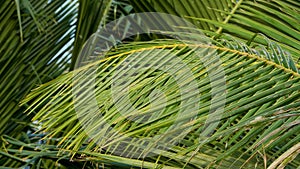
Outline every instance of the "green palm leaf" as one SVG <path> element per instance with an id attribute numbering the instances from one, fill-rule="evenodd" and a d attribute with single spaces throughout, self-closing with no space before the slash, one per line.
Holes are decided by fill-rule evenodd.
<path id="1" fill-rule="evenodd" d="M 296 168 L 300 166 L 299 151 L 299 118 L 300 94 L 298 61 L 300 50 L 299 41 L 300 3 L 296 0 L 274 0 L 270 1 L 260 0 L 203 0 L 170 0 L 160 1 L 148 0 L 140 1 L 136 0 L 68 1 L 42 1 L 17 0 L 3 2 L 0 8 L 0 44 L 0 74 L 3 79 L 1 85 L 0 115 L 2 119 L 0 131 L 2 144 L 0 165 L 4 167 L 65 168 L 213 168 Z M 130 13 L 135 12 L 155 11 L 172 14 L 183 17 L 195 25 L 211 38 L 212 43 L 193 41 L 199 34 L 160 32 L 128 38 L 121 42 L 114 36 L 103 37 L 117 45 L 104 55 L 101 51 L 88 54 L 88 45 L 93 45 L 89 38 L 97 37 L 96 31 L 102 26 Z M 128 32 L 130 25 L 122 23 L 122 17 L 118 26 L 124 32 Z M 185 36 L 190 40 L 182 41 L 166 38 L 171 37 Z M 135 17 L 137 28 L 141 19 Z M 184 25 L 180 30 L 192 30 Z M 89 56 L 81 61 L 83 53 Z M 20 107 L 18 102 L 26 96 Z M 124 38 L 127 33 L 116 36 Z M 78 62 L 84 65 L 77 69 Z M 166 34 L 171 36 L 165 37 L 158 34 Z M 37 84 L 41 85 L 30 92 Z M 171 25 L 175 22 L 166 22 Z"/>
<path id="2" fill-rule="evenodd" d="M 269 45 L 264 40 L 264 36 L 256 36 L 257 32 L 263 34 L 273 41 L 278 43 L 283 49 L 291 53 L 294 60 L 298 62 L 299 56 L 299 48 L 300 50 L 299 42 L 300 38 L 299 33 L 300 29 L 299 25 L 300 21 L 299 1 L 293 0 L 284 2 L 280 0 L 264 1 L 266 0 L 238 0 L 240 1 L 226 0 L 221 1 L 219 0 L 207 1 L 171 0 L 163 1 L 148 0 L 144 1 L 131 1 L 136 8 L 141 11 L 153 11 L 164 12 L 185 17 L 197 26 L 209 32 L 209 34 L 218 36 L 222 33 L 227 33 L 231 35 L 242 39 L 247 42 L 255 36 L 252 42 L 265 45 Z M 151 9 L 146 7 L 151 5 Z"/>
<path id="3" fill-rule="evenodd" d="M 71 48 L 71 35 L 74 30 L 70 27 L 72 26 L 70 22 L 74 19 L 73 15 L 74 11 L 73 3 L 51 2 L 35 2 L 23 1 L 18 5 L 11 1 L 6 1 L 1 7 L 1 35 L 1 58 L 0 62 L 1 66 L 0 72 L 2 77 L 1 92 L 0 112 L 2 120 L 0 133 L 10 133 L 17 128 L 16 122 L 9 122 L 11 117 L 21 120 L 27 119 L 22 112 L 25 110 L 19 107 L 18 102 L 33 88 L 37 85 L 55 78 L 67 68 L 67 63 L 70 58 L 68 52 Z M 18 16 L 20 20 L 17 19 L 17 13 L 21 8 L 22 14 Z M 68 13 L 61 9 L 62 7 L 68 9 Z M 19 22 L 22 27 L 19 32 Z M 45 8 L 43 11 L 41 8 Z"/>
<path id="4" fill-rule="evenodd" d="M 81 110 L 86 114 L 83 118 L 93 125 L 87 126 L 77 123 L 60 142 L 61 148 L 79 152 L 83 149 L 87 152 L 112 154 L 117 153 L 120 149 L 129 153 L 139 152 L 142 158 L 144 154 L 138 150 L 150 151 L 152 147 L 144 147 L 133 141 L 128 143 L 128 137 L 144 138 L 154 137 L 156 133 L 175 132 L 181 131 L 192 126 L 191 131 L 183 138 L 179 135 L 177 139 L 183 139 L 179 144 L 168 150 L 163 149 L 155 151 L 156 156 L 144 159 L 151 162 L 153 160 L 164 166 L 182 167 L 203 166 L 215 166 L 219 165 L 228 167 L 232 165 L 239 166 L 245 165 L 249 167 L 258 163 L 260 168 L 264 166 L 263 157 L 258 162 L 252 157 L 259 156 L 262 151 L 268 160 L 265 165 L 269 165 L 274 160 L 298 142 L 297 134 L 299 121 L 298 113 L 299 107 L 299 75 L 297 69 L 274 62 L 264 55 L 267 51 L 257 51 L 261 55 L 256 55 L 247 50 L 243 51 L 229 47 L 237 44 L 229 41 L 227 46 L 213 46 L 202 44 L 193 45 L 176 43 L 172 41 L 165 40 L 142 43 L 135 43 L 122 46 L 117 49 L 118 55 L 113 52 L 103 59 L 93 65 L 98 65 L 96 72 L 96 81 L 95 95 L 99 108 L 96 112 L 88 113 L 95 108 L 90 103 L 92 96 L 86 83 L 80 85 L 80 96 L 78 102 L 86 106 Z M 147 58 L 160 62 L 156 58 L 166 57 L 172 54 L 173 52 L 190 66 L 198 83 L 201 96 L 200 108 L 197 112 L 198 116 L 191 121 L 187 120 L 191 118 L 188 114 L 176 118 L 182 127 L 169 131 L 168 129 L 175 122 L 174 118 L 179 111 L 182 100 L 178 99 L 178 88 L 172 79 L 163 72 L 155 71 L 148 71 L 141 73 L 145 75 L 132 81 L 133 85 L 128 94 L 133 104 L 139 111 L 121 115 L 119 111 L 114 105 L 110 88 L 113 81 L 114 68 L 122 65 L 125 58 L 133 58 L 133 60 L 141 60 L 140 64 L 146 63 L 141 58 Z M 44 100 L 37 99 L 29 110 L 38 112 L 33 120 L 38 120 L 51 137 L 55 137 L 67 127 L 77 121 L 76 112 L 73 105 L 76 100 L 72 101 L 73 95 L 72 87 L 76 87 L 76 79 L 74 83 L 73 75 L 77 73 L 77 78 L 87 82 L 93 78 L 90 71 L 95 69 L 89 69 L 92 65 L 87 65 L 81 69 L 76 70 L 40 87 L 31 93 L 24 102 L 28 102 L 36 97 Z M 207 140 L 201 143 L 199 137 L 205 128 L 205 123 L 210 113 L 217 118 L 217 114 L 210 112 L 211 108 L 214 112 L 216 107 L 211 107 L 211 93 L 212 87 L 216 87 L 221 92 L 222 83 L 217 81 L 211 88 L 208 74 L 210 69 L 214 68 L 214 57 L 221 59 L 226 75 L 226 105 L 221 118 L 221 123 Z M 155 89 L 163 90 L 167 96 L 166 108 L 162 110 L 158 104 L 155 112 L 161 112 L 159 116 L 154 116 L 151 112 L 151 108 L 146 97 L 151 97 L 149 92 Z M 216 55 L 204 55 L 194 52 L 197 48 L 204 52 L 208 49 L 216 49 Z M 210 65 L 203 66 L 200 57 L 210 57 Z M 283 55 L 276 52 L 271 54 L 288 60 L 289 55 Z M 113 126 L 113 131 L 101 126 L 106 122 Z M 289 166 L 297 166 L 299 161 L 294 159 Z M 149 116 L 151 120 L 141 123 L 142 119 Z M 122 136 L 116 135 L 115 131 L 122 132 Z M 185 82 L 189 83 L 191 78 L 186 77 Z M 185 96 L 187 100 L 194 94 Z M 107 139 L 109 140 L 100 142 L 96 140 Z M 213 150 L 216 156 L 211 156 Z M 200 160 L 206 156 L 207 160 Z M 123 109 L 129 106 L 124 104 Z M 272 132 L 275 128 L 280 130 Z M 162 62 L 159 66 L 165 66 Z M 277 46 L 279 51 L 283 50 Z M 239 44 L 240 48 L 244 44 Z M 134 121 L 128 119 L 134 118 Z M 136 147 L 131 149 L 130 146 Z"/>
<path id="5" fill-rule="evenodd" d="M 22 138 L 21 131 L 26 131 L 30 128 L 29 124 L 32 117 L 24 114 L 25 107 L 19 106 L 19 101 L 39 84 L 44 83 L 55 78 L 68 68 L 68 63 L 71 57 L 69 52 L 72 48 L 72 35 L 74 32 L 73 24 L 76 12 L 75 2 L 41 1 L 16 0 L 16 1 L 9 0 L 1 2 L 0 13 L 0 31 L 0 45 L 1 43 L 0 52 L 1 56 L 0 61 L 1 68 L 0 69 L 1 82 L 0 87 L 1 90 L 0 95 L 0 113 L 1 119 L 0 128 L 0 135 L 8 134 L 17 138 Z M 20 165 L 17 161 L 8 159 L 1 155 L 0 164 L 5 166 L 16 167 Z"/>

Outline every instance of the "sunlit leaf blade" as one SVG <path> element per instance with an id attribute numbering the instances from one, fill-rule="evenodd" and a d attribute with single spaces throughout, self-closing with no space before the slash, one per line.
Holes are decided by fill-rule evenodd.
<path id="1" fill-rule="evenodd" d="M 45 130 L 49 132 L 49 136 L 54 137 L 65 129 L 68 125 L 77 121 L 78 113 L 74 109 L 74 94 L 71 88 L 77 85 L 73 78 L 74 73 L 80 79 L 87 79 L 83 82 L 89 82 L 95 72 L 97 76 L 95 91 L 99 110 L 88 115 L 88 110 L 94 110 L 89 103 L 93 97 L 87 92 L 89 83 L 80 84 L 82 91 L 78 101 L 85 105 L 81 110 L 87 113 L 83 118 L 89 120 L 94 125 L 84 128 L 78 122 L 61 141 L 60 145 L 67 149 L 78 151 L 82 148 L 82 145 L 87 144 L 85 151 L 111 154 L 118 153 L 117 147 L 132 153 L 140 151 L 136 149 L 145 149 L 146 152 L 152 150 L 131 139 L 130 147 L 126 148 L 128 136 L 140 138 L 154 137 L 156 133 L 164 133 L 174 122 L 173 116 L 177 114 L 180 109 L 178 97 L 178 86 L 162 72 L 156 71 L 143 72 L 144 76 L 134 80 L 129 93 L 132 102 L 139 111 L 127 114 L 120 114 L 120 110 L 113 105 L 111 86 L 114 68 L 122 64 L 125 58 L 132 58 L 138 62 L 142 58 L 148 58 L 160 56 L 169 57 L 174 53 L 185 61 L 193 71 L 194 77 L 198 82 L 201 99 L 197 117 L 188 123 L 185 119 L 190 119 L 189 114 L 182 116 L 177 119 L 182 122 L 182 127 L 177 128 L 173 131 L 179 131 L 192 126 L 192 130 L 183 139 L 179 136 L 173 139 L 181 139 L 180 143 L 169 150 L 163 149 L 154 151 L 160 157 L 158 161 L 164 165 L 177 167 L 208 166 L 253 166 L 258 165 L 263 168 L 264 163 L 260 153 L 265 151 L 269 166 L 276 157 L 278 157 L 298 142 L 297 134 L 299 102 L 299 74 L 284 63 L 280 64 L 264 55 L 267 50 L 254 49 L 261 55 L 255 55 L 254 50 L 243 49 L 241 44 L 228 41 L 226 46 L 219 46 L 202 44 L 194 45 L 175 43 L 169 40 L 126 44 L 117 49 L 118 53 L 115 57 L 114 52 L 93 65 L 98 65 L 96 70 L 91 69 L 87 66 L 61 77 L 50 83 L 42 85 L 29 95 L 25 101 L 29 101 L 35 96 L 43 96 L 43 100 L 36 100 L 32 107 L 27 111 L 31 112 L 39 110 L 34 120 L 39 120 Z M 204 66 L 200 58 L 206 56 L 193 51 L 197 49 L 203 51 L 210 49 L 216 50 L 216 55 L 209 55 L 212 64 L 215 57 L 220 57 L 226 76 L 226 105 L 225 110 L 221 117 L 221 123 L 218 127 L 206 141 L 201 141 L 201 133 L 204 129 L 204 125 L 208 116 L 218 116 L 210 113 L 211 105 L 211 93 L 212 87 L 218 87 L 219 82 L 212 86 L 208 77 L 208 69 L 217 67 Z M 151 117 L 154 119 L 141 123 L 135 123 L 152 114 L 148 102 L 149 92 L 155 89 L 163 90 L 167 96 L 166 108 L 160 115 Z M 268 135 L 272 129 L 267 127 L 281 128 L 285 131 L 293 131 L 293 134 L 285 134 L 278 132 Z M 215 156 L 203 161 L 203 155 L 209 155 L 209 147 L 216 150 Z M 274 139 L 282 142 L 289 140 L 289 147 L 282 144 L 271 144 Z M 105 123 L 110 124 L 114 132 L 100 126 Z M 298 157 L 287 165 L 295 166 L 299 165 Z M 288 55 L 278 56 L 282 53 L 274 52 L 275 57 L 288 59 Z M 96 141 L 107 137 L 111 138 L 110 142 Z M 114 131 L 123 132 L 123 136 L 117 135 Z M 157 105 L 155 110 L 159 110 L 161 106 Z M 285 146 L 284 150 L 277 147 L 278 146 Z M 161 159 L 173 159 L 170 162 Z M 141 152 L 140 157 L 143 157 L 145 152 Z M 158 158 L 157 155 L 148 159 Z M 134 121 L 127 120 L 134 117 Z M 128 105 L 123 105 L 124 110 Z"/>
<path id="2" fill-rule="evenodd" d="M 1 167 L 46 168 L 284 168 L 299 168 L 300 164 L 299 154 L 300 128 L 299 76 L 300 4 L 298 0 L 167 0 L 96 0 L 86 1 L 82 0 L 58 1 L 6 0 L 0 6 L 0 64 L 1 86 L 0 96 L 1 138 L 0 163 Z M 200 29 L 182 27 L 188 30 L 202 31 L 211 38 L 212 43 L 178 41 L 176 33 L 181 36 L 186 35 L 177 31 L 171 39 L 157 40 L 161 38 L 171 38 L 153 34 L 139 35 L 120 40 L 118 36 L 124 38 L 130 29 L 130 25 L 119 22 L 118 29 L 124 31 L 116 37 L 109 34 L 101 37 L 116 44 L 105 56 L 101 51 L 89 54 L 91 60 L 86 60 L 83 67 L 76 70 L 80 57 L 88 49 L 83 47 L 87 40 L 95 36 L 94 32 L 110 22 L 133 12 L 145 12 L 147 11 L 169 13 L 186 19 Z M 175 24 L 169 20 L 162 22 L 153 18 L 148 22 L 157 26 Z M 159 69 L 172 70 L 174 77 Z M 175 57 L 182 60 L 184 64 L 177 64 Z M 189 39 L 193 39 L 200 34 L 192 34 Z M 20 107 L 19 101 L 27 95 Z M 195 90 L 193 82 L 197 84 L 199 90 Z M 185 66 L 191 69 L 192 75 L 187 70 Z M 135 18 L 138 24 L 140 18 Z"/>
<path id="3" fill-rule="evenodd" d="M 295 0 L 288 1 L 274 0 L 270 1 L 260 0 L 221 0 L 223 1 L 215 0 L 192 1 L 188 0 L 170 0 L 162 1 L 148 0 L 142 1 L 134 0 L 130 2 L 140 11 L 150 11 L 165 12 L 187 18 L 189 20 L 198 27 L 207 31 L 216 33 L 215 36 L 219 36 L 220 33 L 227 33 L 247 41 L 252 38 L 255 34 L 259 33 L 263 34 L 273 41 L 278 43 L 281 47 L 290 53 L 295 61 L 298 61 L 300 49 L 299 43 L 300 19 L 299 1 Z M 265 45 L 269 44 L 264 41 L 264 36 L 258 36 L 252 40 L 255 43 Z M 150 5 L 153 8 L 149 8 Z"/>

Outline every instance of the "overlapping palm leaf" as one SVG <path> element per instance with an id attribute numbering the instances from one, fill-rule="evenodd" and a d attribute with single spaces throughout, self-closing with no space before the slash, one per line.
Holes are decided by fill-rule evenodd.
<path id="1" fill-rule="evenodd" d="M 184 17 L 199 28 L 214 40 L 212 45 L 200 43 L 185 43 L 171 39 L 123 44 L 108 53 L 97 62 L 65 74 L 54 80 L 42 85 L 30 93 L 22 103 L 28 106 L 29 117 L 34 116 L 34 121 L 39 123 L 33 129 L 41 127 L 42 135 L 20 135 L 22 142 L 10 137 L 3 137 L 4 144 L 1 154 L 5 156 L 3 166 L 28 166 L 58 168 L 70 165 L 74 167 L 108 167 L 181 168 L 254 168 L 279 167 L 295 168 L 299 166 L 299 81 L 298 60 L 300 51 L 299 42 L 300 3 L 296 0 L 281 1 L 245 0 L 181 1 L 177 0 L 157 1 L 152 0 L 138 1 L 111 1 L 79 1 L 79 11 L 75 34 L 72 25 L 74 21 L 76 2 L 61 3 L 49 1 L 25 3 L 28 1 L 7 1 L 1 6 L 3 22 L 2 27 L 7 26 L 1 35 L 3 44 L 2 71 L 5 83 L 0 84 L 3 86 L 1 116 L 5 118 L 3 125 L 14 115 L 18 119 L 28 119 L 17 106 L 20 99 L 37 83 L 43 83 L 58 76 L 67 68 L 73 70 L 78 59 L 79 52 L 87 39 L 102 25 L 130 12 L 132 7 L 139 12 L 154 11 L 169 13 Z M 162 71 L 145 70 L 144 75 L 134 80 L 129 93 L 132 105 L 141 111 L 121 114 L 113 101 L 111 91 L 115 69 L 128 58 L 141 59 L 139 64 L 147 66 L 145 58 L 152 60 L 153 65 L 166 66 L 156 59 L 167 58 L 175 54 L 191 68 L 194 76 L 190 78 L 183 76 L 187 84 L 195 79 L 199 87 L 200 107 L 197 112 L 197 116 L 177 116 L 182 106 L 190 106 L 188 99 L 196 94 L 187 95 L 186 100 L 180 99 L 179 87 L 169 75 Z M 140 139 L 167 132 L 174 122 L 174 117 L 182 126 L 172 132 L 180 132 L 187 128 L 186 135 L 175 136 L 173 141 L 180 140 L 178 144 L 169 147 L 165 145 L 152 153 L 151 157 L 141 158 L 153 150 L 140 142 L 126 139 L 132 137 Z M 79 93 L 74 92 L 74 86 L 78 87 L 78 81 L 74 80 L 74 73 L 81 82 L 87 82 L 96 75 L 95 95 L 99 109 L 85 118 L 91 119 L 92 125 L 84 128 L 78 119 L 78 113 L 75 109 L 77 103 L 89 103 L 93 97 L 86 90 L 89 85 L 79 84 Z M 215 83 L 211 83 L 209 75 L 216 68 L 224 68 L 226 83 L 226 91 L 217 77 Z M 222 115 L 214 113 L 219 105 L 212 103 L 214 90 L 218 91 L 216 96 L 227 100 Z M 66 67 L 72 46 L 66 43 L 75 35 L 75 43 L 70 67 Z M 209 137 L 201 137 L 207 125 L 211 132 Z M 164 91 L 166 95 L 152 95 L 150 90 Z M 51 12 L 56 16 L 53 23 L 47 17 L 44 21 L 41 16 L 51 16 Z M 82 106 L 82 112 L 87 112 L 93 105 Z M 16 127 L 9 124 L 10 128 L 1 128 L 8 133 Z M 110 124 L 114 131 L 102 127 L 104 123 Z M 162 105 L 154 100 L 163 101 L 165 96 L 168 100 Z M 119 154 L 116 148 L 130 155 Z M 50 41 L 45 35 L 55 35 Z M 219 57 L 223 65 L 215 64 Z M 43 143 L 35 142 L 45 136 Z M 99 142 L 105 135 L 107 142 Z M 131 154 L 138 154 L 140 158 L 133 158 Z M 207 124 L 207 119 L 213 119 L 217 119 Z M 210 61 L 203 65 L 203 58 Z M 23 46 L 12 42 L 23 42 Z M 15 67 L 25 67 L 16 71 Z M 117 136 L 115 130 L 123 134 Z M 150 141 L 150 146 L 158 143 Z M 125 110 L 129 105 L 123 104 Z M 94 65 L 98 69 L 90 69 Z"/>
<path id="2" fill-rule="evenodd" d="M 277 51 L 268 51 L 263 48 L 259 49 L 245 50 L 246 45 L 238 42 L 227 41 L 227 45 L 185 44 L 171 40 L 163 40 L 144 43 L 134 43 L 126 44 L 109 53 L 104 59 L 63 76 L 49 83 L 42 85 L 30 94 L 25 101 L 29 101 L 38 98 L 29 110 L 30 112 L 39 110 L 34 119 L 40 121 L 44 129 L 48 132 L 50 137 L 55 137 L 77 119 L 78 115 L 74 108 L 74 92 L 72 88 L 79 82 L 74 82 L 74 73 L 80 79 L 86 82 L 93 78 L 91 70 L 95 71 L 97 79 L 95 83 L 95 94 L 99 108 L 96 112 L 88 113 L 94 107 L 88 104 L 93 99 L 91 94 L 83 91 L 89 90 L 89 85 L 80 84 L 82 92 L 78 101 L 87 106 L 82 109 L 86 113 L 86 119 L 91 119 L 91 127 L 83 128 L 84 124 L 78 123 L 59 141 L 63 149 L 71 150 L 75 153 L 81 150 L 96 153 L 105 153 L 114 155 L 123 146 L 122 141 L 126 142 L 127 136 L 140 138 L 151 137 L 158 133 L 164 133 L 175 122 L 174 118 L 181 108 L 180 103 L 185 101 L 179 99 L 178 88 L 172 79 L 163 72 L 157 71 L 145 71 L 141 77 L 134 80 L 129 93 L 132 103 L 139 111 L 126 114 L 120 114 L 119 109 L 114 106 L 111 93 L 113 80 L 114 68 L 120 66 L 125 58 L 131 57 L 135 60 L 144 60 L 138 58 L 147 58 L 162 66 L 157 59 L 163 56 L 167 58 L 174 53 L 189 65 L 198 83 L 201 96 L 200 107 L 195 118 L 191 121 L 185 121 L 190 118 L 188 114 L 177 118 L 182 124 L 182 128 L 175 129 L 174 132 L 191 127 L 192 129 L 179 144 L 169 150 L 161 149 L 154 157 L 142 159 L 150 162 L 153 160 L 162 165 L 175 167 L 212 166 L 248 165 L 248 167 L 256 164 L 260 167 L 271 164 L 274 160 L 297 144 L 299 140 L 297 132 L 299 127 L 299 74 L 292 61 L 288 55 L 280 55 L 282 50 L 277 46 L 273 44 Z M 220 58 L 225 71 L 226 85 L 226 105 L 218 127 L 206 141 L 198 140 L 204 129 L 206 120 L 217 106 L 211 108 L 212 88 L 221 89 L 222 82 L 211 83 L 209 76 L 210 69 L 215 69 L 216 58 Z M 154 116 L 150 121 L 136 122 L 148 116 L 152 117 L 151 106 L 147 98 L 153 89 L 163 90 L 167 96 L 166 108 L 162 110 L 160 116 Z M 264 54 L 268 53 L 291 61 L 279 64 Z M 133 140 L 131 145 L 136 148 L 126 153 L 134 153 L 139 148 L 144 148 L 147 153 L 148 147 L 142 147 Z M 216 56 L 211 54 L 204 54 L 207 49 L 216 49 Z M 290 166 L 298 166 L 299 160 L 291 158 Z M 103 123 L 109 123 L 114 130 L 109 130 L 105 128 L 101 128 Z M 204 66 L 201 57 L 206 57 L 210 60 L 209 64 Z M 110 137 L 108 142 L 98 142 L 103 137 Z M 185 82 L 189 83 L 193 77 L 186 77 Z M 97 65 L 97 71 L 89 68 L 93 65 Z M 160 103 L 156 103 L 157 111 L 161 109 Z M 197 49 L 201 49 L 203 53 L 193 52 Z M 116 131 L 123 133 L 122 136 L 116 135 Z M 204 156 L 211 156 L 209 158 L 203 159 Z M 129 105 L 123 105 L 124 110 Z M 133 121 L 127 119 L 138 118 Z M 294 153 L 289 157 L 296 157 Z M 140 158 L 144 155 L 141 151 Z M 146 64 L 142 62 L 138 64 Z"/>
<path id="3" fill-rule="evenodd" d="M 284 1 L 280 0 L 274 0 L 270 1 L 262 0 L 207 0 L 201 1 L 193 0 L 195 1 L 185 0 L 173 0 L 161 1 L 151 0 L 141 1 L 135 0 L 130 2 L 140 11 L 150 11 L 165 12 L 187 18 L 194 24 L 203 29 L 209 34 L 213 36 L 220 36 L 221 33 L 227 33 L 238 38 L 242 39 L 246 42 L 250 40 L 259 44 L 267 45 L 263 36 L 256 34 L 262 33 L 273 41 L 278 43 L 282 48 L 291 53 L 294 60 L 298 62 L 300 46 L 299 47 L 300 36 L 299 38 L 300 29 L 299 25 L 300 19 L 299 1 L 295 0 Z"/>
<path id="4" fill-rule="evenodd" d="M 22 131 L 26 132 L 30 128 L 29 124 L 32 117 L 28 116 L 24 113 L 25 107 L 20 107 L 19 102 L 29 91 L 39 85 L 55 78 L 68 68 L 68 62 L 70 59 L 70 51 L 72 48 L 72 35 L 74 32 L 73 26 L 76 15 L 76 2 L 40 1 L 17 0 L 15 1 L 1 1 L 0 29 L 1 45 L 0 51 L 1 57 L 0 62 L 1 66 L 0 70 L 1 84 L 0 103 L 1 127 L 0 132 L 1 136 L 5 134 L 19 138 Z M 1 155 L 1 165 L 12 166 L 18 166 L 18 162 L 10 160 Z"/>

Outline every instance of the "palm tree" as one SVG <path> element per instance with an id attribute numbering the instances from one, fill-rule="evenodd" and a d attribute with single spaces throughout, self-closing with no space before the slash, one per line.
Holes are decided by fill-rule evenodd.
<path id="1" fill-rule="evenodd" d="M 0 163 L 3 168 L 270 168 L 296 168 L 300 166 L 300 116 L 300 76 L 299 72 L 300 38 L 300 2 L 296 0 L 196 0 L 92 0 L 88 1 L 80 0 L 55 1 L 49 0 L 5 0 L 0 5 L 1 71 L 0 131 L 1 137 Z M 146 12 L 158 12 L 176 16 L 162 20 L 151 15 L 136 14 Z M 145 24 L 164 29 L 146 33 L 140 32 L 145 28 Z M 133 27 L 138 28 L 137 35 L 128 36 Z M 110 45 L 114 47 L 104 52 L 105 47 Z M 104 34 L 114 30 L 117 34 Z M 187 21 L 185 26 L 177 21 Z"/>

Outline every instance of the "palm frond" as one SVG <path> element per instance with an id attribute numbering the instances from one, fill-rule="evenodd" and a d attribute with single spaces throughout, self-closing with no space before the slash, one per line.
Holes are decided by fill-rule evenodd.
<path id="1" fill-rule="evenodd" d="M 142 1 L 134 0 L 68 1 L 64 2 L 54 1 L 10 0 L 3 2 L 0 8 L 0 35 L 1 43 L 0 74 L 3 79 L 1 85 L 0 115 L 3 120 L 0 124 L 0 132 L 2 145 L 0 153 L 2 167 L 64 168 L 72 166 L 74 168 L 128 168 L 132 167 L 153 168 L 284 168 L 295 168 L 300 166 L 299 148 L 300 134 L 300 103 L 299 66 L 296 62 L 299 58 L 300 49 L 299 42 L 300 3 L 296 0 L 283 1 L 279 0 L 266 1 L 262 0 L 210 0 L 194 1 L 188 0 Z M 199 28 L 199 30 L 170 20 L 164 20 L 170 25 L 179 25 L 181 29 L 202 31 L 211 37 L 212 43 L 195 41 L 200 34 L 185 34 L 185 32 L 154 32 L 158 34 L 145 37 L 137 32 L 137 37 L 131 37 L 122 41 L 117 40 L 124 37 L 132 25 L 119 19 L 118 29 L 122 29 L 116 37 L 112 35 L 99 37 L 94 33 L 98 30 L 103 30 L 108 23 L 134 11 L 139 12 L 154 11 L 172 14 L 185 18 Z M 109 45 L 93 43 L 103 37 L 115 45 L 107 54 L 101 50 L 91 51 L 89 45 Z M 160 20 L 133 18 L 136 27 L 141 27 L 140 22 L 158 23 L 157 28 L 161 28 Z M 186 36 L 188 40 L 174 40 L 179 36 Z M 61 75 L 67 68 L 73 72 Z M 19 101 L 27 95 L 20 107 Z M 37 84 L 42 85 L 30 92 Z M 160 34 L 170 35 L 173 39 L 164 36 Z M 82 61 L 81 55 L 88 55 Z M 27 114 L 23 114 L 25 105 Z M 32 118 L 33 123 L 28 122 Z"/>
<path id="2" fill-rule="evenodd" d="M 242 39 L 247 42 L 254 37 L 253 42 L 255 44 L 269 45 L 264 39 L 264 36 L 255 36 L 256 34 L 260 33 L 268 37 L 271 41 L 276 42 L 285 50 L 292 54 L 292 58 L 298 62 L 300 49 L 299 43 L 300 19 L 299 1 L 295 0 L 284 2 L 280 0 L 264 1 L 266 0 L 241 0 L 237 1 L 233 0 L 226 0 L 222 1 L 218 0 L 191 1 L 187 0 L 171 0 L 163 1 L 148 0 L 140 2 L 141 1 L 130 1 L 136 9 L 140 11 L 150 11 L 165 12 L 187 18 L 198 27 L 207 31 L 209 35 L 215 36 L 220 36 L 221 33 L 226 33 L 238 38 Z M 147 8 L 147 6 L 151 6 L 152 8 Z"/>
<path id="3" fill-rule="evenodd" d="M 16 128 L 16 122 L 11 123 L 9 118 L 25 119 L 23 111 L 19 106 L 18 103 L 32 88 L 36 87 L 36 84 L 40 84 L 55 78 L 67 68 L 67 63 L 70 58 L 68 52 L 71 48 L 70 42 L 72 38 L 71 35 L 73 31 L 71 23 L 74 18 L 74 4 L 71 2 L 67 3 L 57 2 L 31 2 L 32 7 L 35 11 L 36 19 L 32 19 L 31 12 L 27 10 L 27 8 L 22 9 L 22 29 L 24 42 L 21 42 L 17 13 L 17 7 L 14 1 L 5 1 L 4 5 L 1 6 L 1 29 L 3 30 L 1 33 L 1 73 L 2 80 L 1 87 L 1 94 L 0 112 L 2 120 L 0 133 L 8 133 Z M 37 22 L 43 27 L 43 31 L 37 27 Z M 66 8 L 69 13 L 61 8 Z"/>
<path id="4" fill-rule="evenodd" d="M 19 134 L 23 131 L 28 130 L 31 117 L 24 114 L 25 107 L 19 107 L 19 101 L 34 88 L 39 84 L 44 83 L 55 78 L 68 68 L 68 63 L 71 57 L 69 52 L 72 48 L 72 35 L 74 31 L 73 27 L 76 10 L 75 2 L 71 1 L 64 2 L 60 1 L 27 1 L 29 0 L 18 1 L 9 0 L 2 3 L 0 9 L 0 40 L 0 56 L 1 54 L 0 63 L 1 66 L 0 71 L 1 82 L 0 87 L 1 90 L 0 95 L 0 115 L 1 119 L 0 128 L 0 135 L 7 134 L 19 138 Z M 1 156 L 1 159 L 12 164 L 11 167 L 18 167 L 16 161 L 11 161 Z"/>
<path id="5" fill-rule="evenodd" d="M 131 155 L 137 153 L 140 159 L 151 150 L 151 146 L 158 144 L 156 140 L 144 145 L 147 140 L 142 138 L 152 138 L 158 133 L 179 133 L 192 126 L 186 136 L 179 135 L 171 141 L 181 140 L 180 144 L 175 145 L 168 150 L 163 146 L 154 151 L 154 156 L 140 160 L 150 161 L 154 160 L 161 165 L 176 167 L 192 167 L 219 166 L 228 167 L 232 165 L 239 166 L 245 165 L 249 167 L 257 165 L 261 167 L 268 165 L 279 156 L 299 142 L 297 134 L 299 121 L 299 75 L 297 71 L 284 63 L 290 57 L 277 52 L 283 49 L 279 49 L 271 54 L 276 58 L 286 58 L 275 63 L 273 58 L 263 54 L 267 51 L 255 49 L 259 56 L 249 50 L 240 51 L 242 44 L 236 49 L 237 44 L 228 41 L 226 46 L 221 46 L 202 44 L 195 45 L 175 43 L 169 40 L 161 40 L 145 43 L 139 42 L 126 44 L 116 49 L 118 54 L 112 51 L 106 58 L 63 76 L 47 84 L 42 85 L 30 94 L 24 102 L 30 101 L 38 96 L 33 105 L 29 108 L 30 112 L 39 111 L 33 120 L 38 120 L 50 137 L 54 137 L 79 118 L 81 122 L 76 124 L 60 142 L 62 148 L 77 152 L 83 149 L 87 152 L 114 155 L 123 151 Z M 154 64 L 162 67 L 168 65 L 168 57 L 174 53 L 184 61 L 193 71 L 194 77 L 185 77 L 184 83 L 188 84 L 193 78 L 197 80 L 201 97 L 200 106 L 196 113 L 196 118 L 191 114 L 176 116 L 180 110 L 180 103 L 184 101 L 183 108 L 188 108 L 193 102 L 189 99 L 198 93 L 192 92 L 180 99 L 179 87 L 165 72 L 155 71 L 146 71 L 133 80 L 128 94 L 132 104 L 139 111 L 131 111 L 126 102 L 121 102 L 120 107 L 128 113 L 122 114 L 116 106 L 111 89 L 116 67 L 126 64 Z M 211 136 L 204 141 L 198 140 L 204 130 L 207 118 L 218 119 L 219 115 L 213 113 L 221 105 L 211 103 L 212 98 L 211 93 L 213 88 L 217 88 L 216 94 L 221 95 L 225 94 L 221 89 L 222 81 L 216 81 L 211 87 L 209 76 L 210 69 L 217 69 L 215 58 L 220 58 L 226 75 L 226 105 L 220 120 L 221 122 Z M 162 106 L 156 105 L 154 111 L 146 98 L 151 97 L 151 90 L 163 90 L 168 100 Z M 94 95 L 89 92 L 94 73 L 96 74 Z M 174 122 L 178 122 L 182 126 L 172 130 L 168 130 Z M 205 65 L 201 61 L 200 57 L 209 57 L 210 63 Z M 139 145 L 134 140 L 128 140 L 128 136 L 143 140 Z M 297 166 L 299 162 L 297 158 L 286 165 Z M 98 107 L 97 110 L 92 103 L 95 95 Z M 207 55 L 207 49 L 215 49 L 215 53 Z M 265 165 L 260 153 L 264 151 L 263 157 L 268 159 Z M 136 62 L 126 63 L 126 58 L 131 58 Z M 76 102 L 80 104 L 80 109 L 74 109 Z M 74 87 L 78 88 L 79 93 L 73 91 Z M 96 69 L 91 69 L 92 65 L 97 65 Z M 116 131 L 121 132 L 121 136 L 116 134 Z M 151 120 L 143 121 L 144 117 Z M 161 100 L 160 95 L 155 98 Z M 212 150 L 216 156 L 212 157 Z M 280 129 L 273 132 L 274 128 Z M 147 58 L 148 62 L 141 58 Z M 274 47 L 274 43 L 269 45 Z M 78 114 L 79 110 L 83 114 Z M 155 116 L 158 111 L 159 116 Z M 114 130 L 109 130 L 109 126 Z M 194 52 L 198 50 L 203 52 Z"/>

